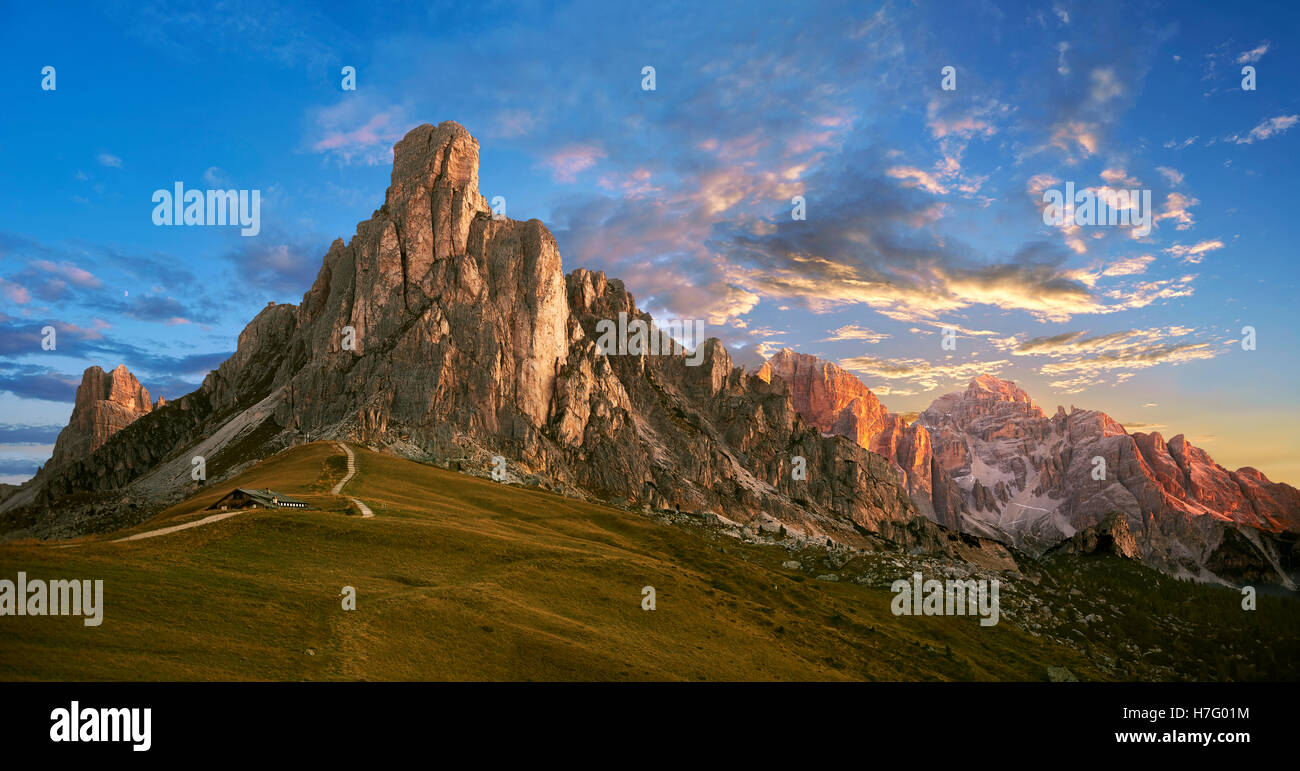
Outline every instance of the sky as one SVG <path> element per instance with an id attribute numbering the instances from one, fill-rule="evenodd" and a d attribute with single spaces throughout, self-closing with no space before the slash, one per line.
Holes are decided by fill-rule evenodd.
<path id="1" fill-rule="evenodd" d="M 556 236 L 567 271 L 581 266 L 622 278 L 641 306 L 659 318 L 702 319 L 745 366 L 784 347 L 822 356 L 857 374 L 893 412 L 918 411 L 984 372 L 1018 382 L 1050 414 L 1059 405 L 1103 410 L 1131 430 L 1183 434 L 1229 469 L 1253 465 L 1275 480 L 1300 485 L 1295 191 L 1299 136 L 1297 6 L 1290 3 L 931 2 L 561 3 L 415 3 L 390 5 L 262 2 L 23 4 L 0 0 L 0 179 L 0 483 L 26 480 L 49 455 L 85 367 L 128 365 L 155 398 L 185 395 L 234 350 L 239 331 L 267 302 L 300 302 L 335 237 L 347 240 L 384 200 L 394 142 L 416 125 L 456 119 L 480 141 L 480 190 L 515 219 L 540 218 Z M 260 229 L 155 225 L 153 193 L 184 187 L 260 191 Z M 1150 191 L 1151 227 L 1048 222 L 1043 196 L 1071 184 L 1125 209 L 1115 190 Z M 56 350 L 41 349 L 43 327 L 57 329 Z M 355 90 L 345 90 L 343 67 L 355 68 Z"/>

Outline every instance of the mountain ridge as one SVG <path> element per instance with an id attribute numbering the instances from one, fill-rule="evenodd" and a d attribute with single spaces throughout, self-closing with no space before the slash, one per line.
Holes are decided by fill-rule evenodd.
<path id="1" fill-rule="evenodd" d="M 760 372 L 786 377 L 795 393 L 795 402 L 812 422 L 826 431 L 844 435 L 888 458 L 907 479 L 908 488 L 922 513 L 948 527 L 1000 541 L 1032 554 L 1040 555 L 1118 512 L 1126 516 L 1126 532 L 1136 533 L 1142 558 L 1170 572 L 1204 578 L 1216 551 L 1231 539 L 1224 527 L 1258 529 L 1263 539 L 1239 539 L 1255 548 L 1259 565 L 1276 566 L 1282 583 L 1292 583 L 1297 557 L 1291 535 L 1300 532 L 1300 492 L 1247 466 L 1232 473 L 1180 436 L 1166 444 L 1159 434 L 1130 433 L 1102 411 L 1059 407 L 1050 418 L 1016 383 L 985 374 L 974 377 L 965 390 L 941 395 L 906 428 L 912 447 L 928 447 L 931 468 L 898 458 L 887 427 L 904 421 L 889 412 L 859 379 L 834 364 L 786 349 L 774 355 Z M 956 489 L 956 501 L 943 509 L 952 515 L 942 520 L 924 501 L 936 491 Z"/>

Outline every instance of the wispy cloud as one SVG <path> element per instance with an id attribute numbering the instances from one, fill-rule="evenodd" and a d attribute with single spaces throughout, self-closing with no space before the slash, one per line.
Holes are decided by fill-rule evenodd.
<path id="1" fill-rule="evenodd" d="M 1091 336 L 1084 330 L 1022 340 L 1019 336 L 998 341 L 997 347 L 1016 356 L 1045 357 L 1053 360 L 1039 368 L 1040 374 L 1057 379 L 1050 384 L 1066 393 L 1076 393 L 1098 383 L 1117 383 L 1131 378 L 1137 371 L 1161 365 L 1174 366 L 1192 361 L 1214 358 L 1223 352 L 1223 347 L 1202 339 L 1208 335 L 1189 327 L 1173 326 L 1125 330 Z"/>
<path id="2" fill-rule="evenodd" d="M 1261 141 L 1286 132 L 1300 120 L 1300 115 L 1294 114 L 1290 115 L 1278 116 L 1263 121 L 1245 134 L 1235 134 L 1226 138 L 1225 141 L 1237 144 L 1252 144 L 1257 141 Z"/>
<path id="3" fill-rule="evenodd" d="M 1221 240 L 1207 240 L 1191 245 L 1176 244 L 1165 249 L 1166 252 L 1188 264 L 1199 264 L 1208 252 L 1222 248 L 1226 245 Z"/>
<path id="4" fill-rule="evenodd" d="M 1243 52 L 1237 57 L 1236 62 L 1239 64 L 1249 64 L 1257 62 L 1267 53 L 1270 47 L 1269 41 L 1264 41 L 1254 48 Z"/>
<path id="5" fill-rule="evenodd" d="M 980 374 L 996 374 L 1011 362 L 1007 360 L 947 362 L 934 363 L 920 358 L 888 358 L 865 355 L 841 359 L 836 363 L 844 369 L 859 374 L 871 390 L 879 395 L 904 395 L 927 392 L 957 384 L 963 385 Z"/>
<path id="6" fill-rule="evenodd" d="M 543 161 L 543 165 L 550 170 L 555 181 L 565 183 L 574 183 L 581 172 L 593 166 L 607 155 L 603 149 L 594 145 L 572 145 L 560 149 L 547 156 Z"/>
<path id="7" fill-rule="evenodd" d="M 889 338 L 889 334 L 874 331 L 858 325 L 846 325 L 833 330 L 831 336 L 823 339 L 822 342 L 851 340 L 860 340 L 870 343 L 877 343 Z"/>
<path id="8" fill-rule="evenodd" d="M 392 104 L 381 105 L 375 100 L 355 96 L 329 107 L 319 108 L 311 115 L 312 124 L 307 142 L 313 152 L 326 154 L 343 164 L 383 165 L 392 161 L 392 146 L 411 126 L 406 124 L 402 108 Z"/>

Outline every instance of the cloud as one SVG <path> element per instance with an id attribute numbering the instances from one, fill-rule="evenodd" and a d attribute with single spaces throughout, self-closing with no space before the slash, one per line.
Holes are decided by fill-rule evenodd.
<path id="1" fill-rule="evenodd" d="M 1079 149 L 1084 157 L 1092 156 L 1096 153 L 1100 142 L 1099 137 L 1099 130 L 1096 124 L 1078 120 L 1073 120 L 1060 123 L 1053 127 L 1049 141 L 1050 145 L 1064 151 L 1070 163 L 1074 161 L 1073 153 Z"/>
<path id="2" fill-rule="evenodd" d="M 1140 186 L 1140 182 L 1122 169 L 1116 168 L 1107 168 L 1100 173 L 1100 177 L 1109 185 L 1117 185 L 1128 188 L 1136 188 Z"/>
<path id="3" fill-rule="evenodd" d="M 1206 240 L 1192 245 L 1176 244 L 1164 250 L 1166 252 L 1188 264 L 1199 264 L 1208 252 L 1222 248 L 1226 245 L 1221 240 Z"/>
<path id="4" fill-rule="evenodd" d="M 1104 105 L 1119 97 L 1125 93 L 1123 81 L 1112 67 L 1103 67 L 1093 70 L 1090 74 L 1090 89 L 1089 96 L 1092 103 L 1098 106 Z"/>
<path id="5" fill-rule="evenodd" d="M 53 444 L 62 429 L 60 425 L 41 425 L 37 426 L 20 424 L 0 424 L 0 445 L 33 444 L 42 445 Z"/>
<path id="6" fill-rule="evenodd" d="M 188 317 L 189 311 L 184 304 L 172 297 L 149 294 L 142 294 L 130 298 L 125 304 L 124 314 L 137 320 L 161 322 L 171 325 L 194 323 Z"/>
<path id="7" fill-rule="evenodd" d="M 1066 362 L 1045 364 L 1039 372 L 1046 376 L 1073 375 L 1050 383 L 1052 387 L 1061 389 L 1066 393 L 1076 393 L 1100 382 L 1122 382 L 1136 374 L 1131 370 L 1141 370 L 1163 365 L 1174 366 L 1192 361 L 1210 359 L 1222 353 L 1223 349 L 1210 343 L 1169 343 L 1128 350 L 1121 354 L 1106 354 Z"/>
<path id="8" fill-rule="evenodd" d="M 1166 180 L 1172 186 L 1176 186 L 1181 185 L 1184 180 L 1183 173 L 1170 167 L 1160 166 L 1156 169 Z"/>
<path id="9" fill-rule="evenodd" d="M 1270 47 L 1269 41 L 1264 41 L 1254 48 L 1243 52 L 1237 57 L 1236 62 L 1239 64 L 1250 64 L 1259 61 L 1265 53 L 1266 54 Z"/>
<path id="10" fill-rule="evenodd" d="M 619 192 L 624 196 L 638 198 L 653 194 L 661 194 L 665 188 L 656 185 L 651 182 L 653 175 L 649 169 L 639 168 L 626 175 L 611 173 L 601 176 L 597 184 L 604 189 Z"/>
<path id="11" fill-rule="evenodd" d="M 1106 291 L 1102 296 L 1115 302 L 1107 307 L 1106 312 L 1145 308 L 1158 301 L 1192 296 L 1194 292 L 1192 285 L 1196 275 L 1187 275 L 1175 278 L 1143 282 Z"/>
<path id="12" fill-rule="evenodd" d="M 205 374 L 230 357 L 234 352 L 173 354 L 152 343 L 137 346 L 101 333 L 108 325 L 98 319 L 89 327 L 53 320 L 23 321 L 0 317 L 0 391 L 9 391 L 19 396 L 69 402 L 73 399 L 82 375 L 61 373 L 40 362 L 41 357 L 56 355 L 42 350 L 42 326 L 54 326 L 57 334 L 57 356 L 62 360 L 80 360 L 87 366 L 94 364 L 109 370 L 123 363 L 147 385 L 157 382 L 176 384 L 193 375 L 194 380 L 184 382 L 182 391 L 150 391 L 155 395 L 178 396 L 193 389 Z M 152 298 L 160 302 L 153 307 L 137 308 L 141 316 L 156 316 L 158 320 L 170 320 L 167 314 L 175 312 L 165 298 Z M 36 357 L 21 362 L 20 357 Z M 153 373 L 162 373 L 161 377 L 152 377 Z"/>
<path id="13" fill-rule="evenodd" d="M 346 165 L 355 164 L 369 166 L 386 165 L 392 162 L 392 147 L 410 127 L 405 119 L 403 108 L 397 105 L 380 103 L 373 97 L 351 96 L 334 105 L 316 109 L 310 113 L 309 119 L 312 124 L 306 144 L 313 152 L 325 154 Z"/>
<path id="14" fill-rule="evenodd" d="M 669 189 L 664 194 L 644 197 L 581 196 L 565 199 L 553 209 L 553 231 L 568 265 L 606 270 L 637 290 L 639 306 L 658 316 L 664 313 L 681 318 L 708 318 L 713 323 L 724 323 L 755 308 L 760 297 L 729 280 L 710 255 L 706 242 L 714 219 L 711 206 L 697 198 L 701 191 Z M 747 218 L 742 226 L 752 231 L 758 223 Z"/>
<path id="15" fill-rule="evenodd" d="M 555 181 L 563 183 L 575 183 L 579 173 L 595 165 L 597 161 L 607 156 L 604 150 L 597 146 L 591 145 L 571 145 L 553 152 L 543 160 L 543 165 L 551 170 L 552 176 Z"/>
<path id="16" fill-rule="evenodd" d="M 224 171 L 220 167 L 212 166 L 205 170 L 202 176 L 203 182 L 211 188 L 221 188 L 227 185 L 228 180 Z"/>
<path id="17" fill-rule="evenodd" d="M 981 374 L 995 374 L 1010 363 L 1006 360 L 986 361 L 969 361 L 957 363 L 932 363 L 922 358 L 887 358 L 866 355 L 841 359 L 835 363 L 846 370 L 859 374 L 866 385 L 878 395 L 905 395 L 926 392 L 954 384 L 965 384 Z"/>
<path id="18" fill-rule="evenodd" d="M 1149 265 L 1155 258 L 1149 255 L 1120 259 L 1106 266 L 1101 275 L 1111 277 L 1133 275 L 1144 273 Z"/>
<path id="19" fill-rule="evenodd" d="M 23 305 L 29 303 L 31 299 L 30 291 L 25 287 L 19 284 L 0 277 L 0 295 L 2 295 L 9 301 L 17 305 Z"/>
<path id="20" fill-rule="evenodd" d="M 97 155 L 97 162 L 105 167 L 114 168 L 123 168 L 123 163 L 122 159 L 114 155 L 107 153 L 101 153 Z"/>
<path id="21" fill-rule="evenodd" d="M 350 131 L 342 131 L 338 130 L 330 131 L 313 145 L 313 149 L 318 151 L 335 150 L 346 148 L 363 148 L 378 144 L 386 144 L 390 143 L 384 138 L 383 129 L 390 123 L 391 117 L 382 113 L 371 117 L 367 123 Z"/>
<path id="22" fill-rule="evenodd" d="M 874 344 L 890 337 L 889 334 L 878 332 L 856 325 L 847 325 L 835 329 L 830 337 L 825 338 L 820 342 L 851 340 L 862 340 Z"/>
<path id="23" fill-rule="evenodd" d="M 1024 340 L 1014 337 L 996 342 L 998 348 L 1015 356 L 1044 357 L 1053 360 L 1040 367 L 1039 374 L 1058 379 L 1049 384 L 1068 393 L 1076 393 L 1100 382 L 1121 382 L 1132 377 L 1137 371 L 1158 366 L 1175 366 L 1192 361 L 1210 359 L 1223 352 L 1223 348 L 1202 340 L 1207 334 L 1189 327 L 1173 326 L 1142 329 L 1131 329 L 1090 336 L 1086 330 L 1074 331 Z"/>
<path id="24" fill-rule="evenodd" d="M 1244 136 L 1239 134 L 1226 137 L 1225 141 L 1237 144 L 1252 144 L 1257 141 L 1261 141 L 1286 132 L 1300 120 L 1300 115 L 1293 115 L 1278 116 L 1265 120 L 1253 128 Z"/>
<path id="25" fill-rule="evenodd" d="M 1009 114 L 1010 108 L 994 99 L 989 99 L 972 105 L 965 103 L 956 105 L 936 98 L 929 101 L 927 105 L 927 125 L 935 139 L 942 139 L 956 137 L 968 139 L 976 136 L 991 137 L 997 133 L 996 120 Z"/>
<path id="26" fill-rule="evenodd" d="M 946 187 L 936 180 L 934 176 L 927 172 L 913 167 L 893 167 L 886 170 L 886 174 L 892 178 L 901 180 L 905 187 L 922 189 L 933 194 L 944 194 L 948 192 Z"/>
<path id="27" fill-rule="evenodd" d="M 1194 218 L 1190 210 L 1194 206 L 1200 204 L 1198 199 L 1176 192 L 1167 194 L 1163 209 L 1153 217 L 1157 224 L 1163 220 L 1172 219 L 1176 224 L 1176 230 L 1185 230 L 1194 225 Z"/>
<path id="28" fill-rule="evenodd" d="M 505 109 L 498 112 L 491 124 L 489 135 L 507 139 L 511 139 L 525 136 L 531 132 L 539 123 L 537 116 L 527 109 Z"/>
<path id="29" fill-rule="evenodd" d="M 103 286 L 102 281 L 88 271 L 68 262 L 52 262 L 48 260 L 37 260 L 30 263 L 32 267 L 45 272 L 61 276 L 77 286 L 89 289 L 96 289 Z"/>
<path id="30" fill-rule="evenodd" d="M 284 294 L 295 295 L 306 292 L 312 285 L 320 269 L 327 247 L 310 237 L 304 240 L 291 239 L 276 230 L 256 239 L 240 239 L 237 247 L 221 257 L 233 266 L 239 279 L 243 284 L 260 288 L 263 294 Z"/>
<path id="31" fill-rule="evenodd" d="M 719 282 L 699 289 L 698 307 L 710 324 L 719 325 L 724 324 L 730 319 L 746 314 L 759 303 L 759 296 L 734 285 Z"/>
<path id="32" fill-rule="evenodd" d="M 80 376 L 66 375 L 45 367 L 22 365 L 0 368 L 0 392 L 9 392 L 19 397 L 71 403 L 75 401 L 75 391 L 81 380 Z"/>
<path id="33" fill-rule="evenodd" d="M 12 458 L 0 457 L 0 481 L 13 480 L 6 483 L 19 483 L 35 475 L 41 465 L 39 461 L 29 458 Z"/>
<path id="34" fill-rule="evenodd" d="M 1065 250 L 1045 242 L 1030 242 L 1008 258 L 996 260 L 974 255 L 968 247 L 926 229 L 924 212 L 934 204 L 883 182 L 869 171 L 855 168 L 860 159 L 839 170 L 818 174 L 809 185 L 822 195 L 809 202 L 810 222 L 774 221 L 775 231 L 759 234 L 737 227 L 717 226 L 711 245 L 727 264 L 728 280 L 761 296 L 799 302 L 818 313 L 844 306 L 864 305 L 894 320 L 938 326 L 977 305 L 1004 311 L 1022 310 L 1041 320 L 1063 321 L 1080 314 L 1105 314 L 1191 293 L 1190 279 L 1111 286 L 1100 295 L 1094 286 L 1103 275 L 1067 268 Z M 1028 182 L 1031 190 L 1056 183 L 1052 175 L 1037 175 Z M 1137 263 L 1131 263 L 1130 273 L 1114 272 L 1108 277 L 1135 274 Z"/>

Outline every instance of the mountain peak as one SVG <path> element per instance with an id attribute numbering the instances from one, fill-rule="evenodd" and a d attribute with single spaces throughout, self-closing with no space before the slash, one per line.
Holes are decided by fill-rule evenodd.
<path id="1" fill-rule="evenodd" d="M 757 373 L 759 377 L 770 382 L 770 378 L 773 373 L 787 375 L 799 370 L 820 366 L 835 367 L 832 363 L 825 361 L 814 355 L 797 352 L 787 347 L 780 350 L 767 359 Z"/>
<path id="2" fill-rule="evenodd" d="M 123 363 L 107 373 L 98 366 L 88 367 L 83 373 L 82 381 L 77 390 L 75 402 L 78 406 L 96 401 L 110 401 L 136 412 L 148 412 L 151 406 L 151 399 L 148 392 Z"/>
<path id="3" fill-rule="evenodd" d="M 1034 405 L 1033 401 L 1027 393 L 1012 381 L 1008 381 L 986 373 L 973 378 L 968 387 L 966 393 L 966 397 L 983 398 L 990 398 L 1001 401 L 1019 402 Z"/>
<path id="4" fill-rule="evenodd" d="M 477 193 L 479 161 L 479 143 L 460 123 L 445 121 L 439 125 L 423 124 L 412 129 L 393 146 L 394 160 L 390 184 L 400 192 L 411 187 L 412 183 L 421 187 L 430 187 L 439 182 L 450 188 L 463 188 Z M 390 187 L 390 202 L 393 191 Z"/>
<path id="5" fill-rule="evenodd" d="M 74 409 L 68 425 L 59 433 L 48 467 L 54 467 L 86 458 L 119 431 L 154 408 L 150 395 L 123 363 L 108 373 L 98 366 L 91 366 L 84 371 L 82 381 L 76 392 Z"/>

